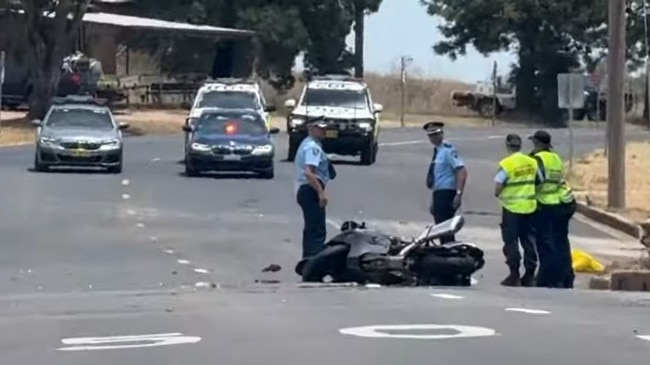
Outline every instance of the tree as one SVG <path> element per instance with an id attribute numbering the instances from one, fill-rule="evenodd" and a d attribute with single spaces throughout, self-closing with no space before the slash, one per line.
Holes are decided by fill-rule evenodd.
<path id="1" fill-rule="evenodd" d="M 382 0 L 353 0 L 354 18 L 355 46 L 354 59 L 355 77 L 362 78 L 364 74 L 364 49 L 365 27 L 365 17 L 369 14 L 377 12 L 379 10 Z"/>
<path id="2" fill-rule="evenodd" d="M 44 117 L 56 92 L 61 72 L 61 66 L 65 55 L 74 43 L 84 15 L 89 5 L 90 0 L 21 0 L 21 6 L 25 13 L 25 25 L 28 59 L 32 75 L 32 90 L 29 100 L 29 116 L 33 119 L 40 119 Z"/>
<path id="3" fill-rule="evenodd" d="M 580 66 L 580 60 L 594 58 L 592 44 L 602 41 L 603 31 L 601 26 L 607 22 L 607 9 L 605 0 L 576 0 L 570 1 L 551 0 L 420 0 L 426 6 L 429 14 L 442 17 L 447 22 L 439 27 L 444 39 L 433 47 L 436 53 L 455 59 L 460 55 L 465 55 L 467 46 L 472 45 L 483 55 L 498 51 L 511 50 L 517 52 L 518 64 L 514 73 L 517 90 L 517 106 L 529 112 L 550 112 L 546 119 L 557 119 L 556 96 L 556 73 L 570 70 Z"/>

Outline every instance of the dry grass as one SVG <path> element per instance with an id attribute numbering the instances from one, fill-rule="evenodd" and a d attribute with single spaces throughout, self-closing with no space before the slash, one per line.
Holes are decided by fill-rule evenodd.
<path id="1" fill-rule="evenodd" d="M 628 143 L 626 150 L 626 196 L 627 208 L 620 213 L 639 222 L 644 222 L 650 218 L 650 141 L 640 143 Z M 569 175 L 569 180 L 575 190 L 585 192 L 592 204 L 601 208 L 605 208 L 607 203 L 607 158 L 602 150 L 598 150 L 574 162 L 574 170 Z"/>

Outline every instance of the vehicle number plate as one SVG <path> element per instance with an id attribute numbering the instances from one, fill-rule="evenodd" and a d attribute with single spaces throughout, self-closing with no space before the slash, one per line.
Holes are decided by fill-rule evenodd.
<path id="1" fill-rule="evenodd" d="M 76 149 L 72 152 L 74 156 L 81 157 L 89 156 L 90 155 L 89 151 L 81 149 Z"/>
<path id="2" fill-rule="evenodd" d="M 236 161 L 241 160 L 241 156 L 237 155 L 234 155 L 230 154 L 228 155 L 224 155 L 223 158 L 224 160 L 231 161 Z"/>
<path id="3" fill-rule="evenodd" d="M 338 131 L 336 130 L 329 130 L 325 131 L 325 137 L 328 138 L 337 138 L 338 136 Z"/>

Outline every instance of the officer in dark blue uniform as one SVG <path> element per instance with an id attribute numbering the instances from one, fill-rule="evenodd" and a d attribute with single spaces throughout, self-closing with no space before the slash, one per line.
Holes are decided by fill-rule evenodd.
<path id="1" fill-rule="evenodd" d="M 433 216 L 436 224 L 440 223 L 452 218 L 459 207 L 460 207 L 467 178 L 467 171 L 464 162 L 459 156 L 458 152 L 455 146 L 450 143 L 443 140 L 444 136 L 443 128 L 445 123 L 433 121 L 425 124 L 423 128 L 426 132 L 430 142 L 434 145 L 433 156 L 427 174 L 426 185 L 432 192 L 432 202 L 430 212 Z M 441 243 L 453 242 L 455 239 L 454 235 L 441 237 Z"/>

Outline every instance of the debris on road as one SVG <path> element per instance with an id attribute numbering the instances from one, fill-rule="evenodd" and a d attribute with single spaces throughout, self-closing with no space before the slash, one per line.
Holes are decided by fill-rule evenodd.
<path id="1" fill-rule="evenodd" d="M 262 272 L 277 272 L 282 270 L 282 267 L 279 265 L 275 264 L 271 264 L 263 269 L 262 268 Z"/>

